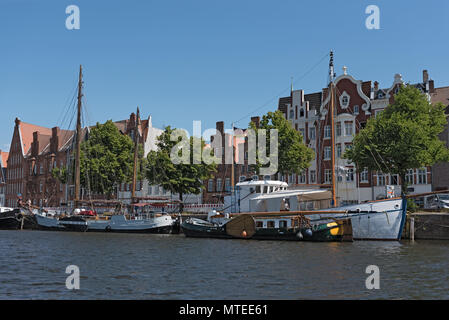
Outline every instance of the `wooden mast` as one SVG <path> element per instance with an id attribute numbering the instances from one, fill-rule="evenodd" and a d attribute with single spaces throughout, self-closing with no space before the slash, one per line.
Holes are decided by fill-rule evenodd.
<path id="1" fill-rule="evenodd" d="M 139 112 L 139 108 L 137 106 L 137 112 L 135 120 L 134 137 L 134 158 L 133 171 L 132 190 L 131 201 L 134 202 L 137 180 L 137 174 L 138 154 L 138 120 L 140 116 Z"/>
<path id="2" fill-rule="evenodd" d="M 332 183 L 332 194 L 333 206 L 335 207 L 337 206 L 336 195 L 336 186 L 335 163 L 335 142 L 334 119 L 334 73 L 333 54 L 333 50 L 330 53 L 329 75 L 330 85 L 330 94 L 331 98 L 330 109 L 331 135 L 331 161 Z"/>
<path id="3" fill-rule="evenodd" d="M 75 151 L 76 149 L 75 158 L 75 193 L 74 204 L 75 208 L 76 208 L 80 199 L 80 163 L 81 141 L 81 111 L 82 105 L 81 101 L 82 97 L 82 84 L 83 86 L 82 77 L 82 65 L 80 65 L 79 77 L 78 88 L 78 96 L 77 113 L 76 136 L 76 142 Z"/>

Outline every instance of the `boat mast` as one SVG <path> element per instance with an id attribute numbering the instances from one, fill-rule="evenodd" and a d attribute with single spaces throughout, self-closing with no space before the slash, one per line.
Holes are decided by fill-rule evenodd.
<path id="1" fill-rule="evenodd" d="M 75 192 L 74 205 L 76 208 L 80 198 L 80 168 L 81 136 L 81 111 L 82 105 L 81 101 L 82 97 L 82 87 L 83 83 L 82 78 L 82 65 L 80 65 L 79 77 L 78 88 L 78 95 L 77 114 L 76 137 L 76 142 L 75 151 L 76 149 L 75 158 Z"/>
<path id="2" fill-rule="evenodd" d="M 333 206 L 335 207 L 337 206 L 336 197 L 336 190 L 335 159 L 335 143 L 334 120 L 334 77 L 335 75 L 334 70 L 333 55 L 333 51 L 331 51 L 330 54 L 329 72 L 330 92 L 331 99 L 330 109 L 331 135 L 331 161 L 332 183 L 332 194 Z"/>
<path id="3" fill-rule="evenodd" d="M 139 112 L 139 108 L 137 106 L 137 112 L 135 120 L 134 137 L 134 159 L 133 170 L 132 191 L 131 200 L 132 204 L 135 198 L 135 194 L 137 181 L 137 173 L 138 153 L 138 120 L 140 116 Z"/>
<path id="4" fill-rule="evenodd" d="M 235 185 L 234 176 L 234 147 L 235 143 L 234 138 L 234 123 L 232 123 L 232 157 L 231 174 L 231 187 L 232 193 L 234 190 L 234 183 Z"/>

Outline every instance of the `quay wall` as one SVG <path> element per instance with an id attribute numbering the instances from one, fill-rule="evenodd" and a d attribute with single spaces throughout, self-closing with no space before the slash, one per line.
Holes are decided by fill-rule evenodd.
<path id="1" fill-rule="evenodd" d="M 414 236 L 415 240 L 449 240 L 449 213 L 445 212 L 415 212 L 407 215 L 407 219 L 404 232 L 403 233 L 403 239 L 410 239 L 410 218 L 414 218 Z"/>

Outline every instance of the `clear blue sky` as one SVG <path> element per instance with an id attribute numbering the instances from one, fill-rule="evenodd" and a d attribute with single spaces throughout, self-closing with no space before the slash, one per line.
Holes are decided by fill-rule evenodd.
<path id="1" fill-rule="evenodd" d="M 423 69 L 428 69 L 437 86 L 449 86 L 449 4 L 448 0 L 408 1 L 326 1 L 206 0 L 122 1 L 62 0 L 48 1 L 0 0 L 0 111 L 0 149 L 8 150 L 16 115 L 27 122 L 50 127 L 63 124 L 64 108 L 74 89 L 80 63 L 84 68 L 85 93 L 90 122 L 125 119 L 139 105 L 143 116 L 152 115 L 155 127 L 170 125 L 192 130 L 192 120 L 201 120 L 204 128 L 216 127 L 214 122 L 224 120 L 226 126 L 257 109 L 253 114 L 260 115 L 276 108 L 278 96 L 288 94 L 291 77 L 299 78 L 332 49 L 335 53 L 336 72 L 340 75 L 343 64 L 349 67 L 349 73 L 359 79 L 380 81 L 382 87 L 390 87 L 395 73 L 401 73 L 406 81 L 417 82 L 421 80 Z M 294 85 L 309 92 L 316 92 L 326 85 L 327 59 Z M 69 31 L 65 27 L 65 8 L 71 4 L 79 5 L 81 15 L 81 29 Z M 380 30 L 365 29 L 365 8 L 372 3 L 380 7 Z M 246 126 L 250 116 L 235 125 Z"/>

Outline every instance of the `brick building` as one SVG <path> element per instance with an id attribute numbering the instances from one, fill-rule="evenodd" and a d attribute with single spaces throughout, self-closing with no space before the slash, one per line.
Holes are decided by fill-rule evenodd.
<path id="1" fill-rule="evenodd" d="M 217 170 L 210 179 L 204 182 L 203 203 L 223 203 L 224 196 L 229 195 L 231 190 L 232 164 L 232 152 L 234 152 L 234 184 L 249 178 L 256 180 L 260 178 L 248 163 L 248 146 L 247 129 L 234 128 L 234 143 L 232 140 L 232 129 L 224 130 L 224 121 L 216 122 L 216 135 L 211 136 L 211 145 L 214 150 L 216 155 L 221 155 L 221 163 L 217 165 Z M 258 128 L 260 120 L 260 117 L 252 117 L 251 120 Z M 221 143 L 217 143 L 218 137 L 221 137 Z M 221 152 L 217 149 L 221 147 Z"/>
<path id="2" fill-rule="evenodd" d="M 337 198 L 344 203 L 353 203 L 385 197 L 385 185 L 394 185 L 396 194 L 400 194 L 400 181 L 398 176 L 383 174 L 380 166 L 379 171 L 371 172 L 365 169 L 357 172 L 355 164 L 341 158 L 346 148 L 351 148 L 353 136 L 363 128 L 370 117 L 375 116 L 394 101 L 394 96 L 402 85 L 405 85 L 401 75 L 396 74 L 392 85 L 385 89 L 381 89 L 378 82 L 355 80 L 348 72 L 345 66 L 342 74 L 334 80 L 336 92 L 334 119 L 335 145 L 336 187 Z M 330 99 L 328 88 L 324 88 L 321 92 L 306 94 L 301 90 L 292 90 L 290 97 L 280 98 L 278 107 L 297 130 L 301 132 L 307 145 L 314 150 L 316 156 L 310 167 L 300 175 L 293 175 L 279 178 L 294 185 L 319 184 L 330 188 L 332 183 L 332 167 L 331 124 L 329 115 Z M 432 176 L 431 167 L 423 168 L 411 169 L 407 177 L 411 193 L 418 193 L 432 191 Z M 424 69 L 422 82 L 413 85 L 429 96 L 429 101 L 435 92 L 434 81 L 429 78 L 428 72 Z"/>
<path id="3" fill-rule="evenodd" d="M 433 176 L 432 181 L 432 187 L 433 191 L 449 190 L 449 163 L 445 163 L 435 164 L 432 168 L 432 172 Z M 446 107 L 446 113 L 448 122 L 444 131 L 440 135 L 440 139 L 445 142 L 447 147 L 449 147 L 449 86 L 445 87 L 437 88 L 435 90 L 431 95 L 431 99 L 432 103 L 442 102 Z"/>

